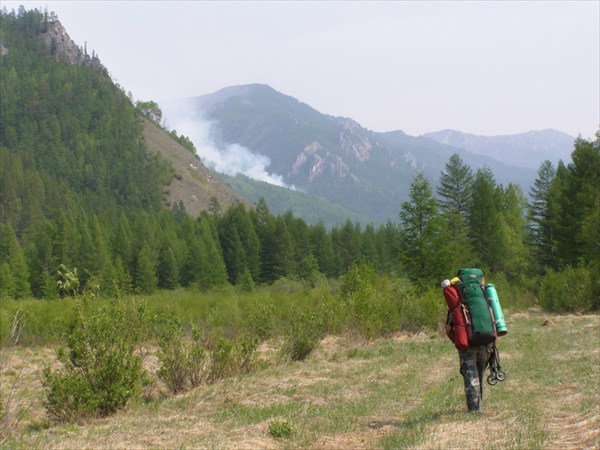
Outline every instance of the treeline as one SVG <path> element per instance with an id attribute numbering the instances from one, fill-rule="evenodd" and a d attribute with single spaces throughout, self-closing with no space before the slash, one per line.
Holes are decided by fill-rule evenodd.
<path id="1" fill-rule="evenodd" d="M 400 223 L 362 227 L 349 221 L 342 226 L 326 229 L 323 224 L 309 225 L 289 212 L 280 216 L 272 216 L 263 198 L 253 210 L 239 205 L 221 213 L 217 203 L 197 219 L 187 215 L 182 205 L 176 205 L 172 211 L 132 211 L 113 218 L 109 214 L 80 208 L 72 212 L 65 208 L 58 211 L 56 219 L 42 218 L 18 234 L 10 221 L 3 221 L 0 246 L 2 296 L 17 298 L 32 295 L 43 298 L 57 297 L 61 266 L 79 269 L 80 289 L 93 282 L 101 294 L 115 296 L 133 292 L 150 293 L 156 290 L 192 286 L 204 290 L 227 283 L 251 288 L 256 283 L 271 283 L 284 276 L 310 280 L 319 274 L 336 279 L 356 263 L 365 263 L 380 273 L 401 275 L 420 283 L 432 284 L 450 275 L 460 266 L 480 266 L 497 277 L 502 275 L 511 282 L 533 289 L 526 282 L 549 271 L 582 268 L 592 273 L 600 267 L 598 208 L 600 157 L 598 143 L 577 139 L 570 165 L 543 163 L 531 194 L 533 201 L 529 204 L 520 188 L 511 184 L 505 188 L 495 183 L 492 172 L 486 169 L 474 172 L 456 154 L 451 157 L 435 191 L 421 173 L 413 179 L 409 200 L 400 206 Z"/>

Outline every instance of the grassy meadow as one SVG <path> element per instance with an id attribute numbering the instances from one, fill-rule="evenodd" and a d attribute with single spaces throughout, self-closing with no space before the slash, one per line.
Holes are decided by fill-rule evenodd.
<path id="1" fill-rule="evenodd" d="M 153 315 L 162 312 L 188 317 L 194 323 L 230 336 L 251 331 L 261 336 L 252 371 L 222 378 L 173 395 L 156 375 L 159 364 L 156 343 L 147 342 L 144 364 L 151 378 L 142 395 L 112 415 L 69 423 L 51 421 L 46 412 L 42 373 L 45 366 L 60 367 L 55 351 L 61 344 L 61 323 L 65 323 L 67 304 L 52 307 L 46 302 L 3 303 L 2 346 L 0 353 L 0 390 L 3 401 L 3 448 L 18 449 L 182 448 L 247 449 L 264 448 L 373 449 L 419 448 L 424 449 L 469 448 L 509 449 L 600 448 L 600 315 L 555 315 L 532 308 L 521 310 L 504 309 L 510 333 L 500 339 L 499 348 L 506 380 L 495 386 L 485 386 L 483 415 L 467 414 L 456 350 L 435 322 L 412 328 L 404 322 L 393 323 L 397 331 L 376 333 L 360 322 L 360 292 L 354 294 L 355 308 L 344 307 L 344 286 L 339 286 L 340 296 L 318 288 L 300 292 L 285 283 L 269 290 L 248 294 L 235 291 L 197 295 L 184 291 L 173 291 L 170 301 L 160 296 L 145 299 Z M 318 312 L 320 334 L 314 348 L 304 360 L 295 361 L 284 357 L 285 328 L 292 326 L 294 318 L 311 309 Z M 439 290 L 431 295 L 430 315 L 443 322 L 445 306 Z M 417 300 L 407 295 L 404 299 L 407 316 Z M 45 321 L 33 319 L 40 311 L 47 315 Z M 18 336 L 18 345 L 7 344 Z M 427 305 L 427 298 L 418 301 Z"/>

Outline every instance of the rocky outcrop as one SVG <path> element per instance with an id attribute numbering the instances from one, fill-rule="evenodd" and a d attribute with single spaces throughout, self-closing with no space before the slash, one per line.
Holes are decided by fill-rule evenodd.
<path id="1" fill-rule="evenodd" d="M 69 36 L 61 22 L 57 20 L 48 22 L 46 33 L 41 34 L 42 39 L 48 48 L 50 55 L 61 61 L 76 65 L 90 64 L 94 66 L 103 67 L 98 57 L 94 54 L 91 56 L 74 42 Z"/>
<path id="2" fill-rule="evenodd" d="M 315 141 L 306 146 L 296 159 L 292 167 L 291 176 L 305 176 L 309 181 L 313 181 L 317 178 L 325 176 L 335 179 L 340 179 L 348 177 L 354 181 L 359 182 L 358 178 L 351 172 L 350 168 L 346 165 L 341 157 L 330 153 L 318 142 Z"/>

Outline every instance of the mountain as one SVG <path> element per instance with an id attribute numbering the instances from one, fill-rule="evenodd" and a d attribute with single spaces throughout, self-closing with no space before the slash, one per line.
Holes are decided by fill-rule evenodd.
<path id="1" fill-rule="evenodd" d="M 424 136 L 414 137 L 399 131 L 380 133 L 368 130 L 352 119 L 324 114 L 290 96 L 285 95 L 262 83 L 224 88 L 212 94 L 160 103 L 167 121 L 177 128 L 179 123 L 192 124 L 199 128 L 210 126 L 210 145 L 222 149 L 235 144 L 244 148 L 257 159 L 268 159 L 266 169 L 297 190 L 324 198 L 362 216 L 370 217 L 373 222 L 397 221 L 401 203 L 407 200 L 411 182 L 417 172 L 422 171 L 435 184 L 451 154 L 458 153 L 474 170 L 486 166 L 492 168 L 498 182 L 502 184 L 519 183 L 527 193 L 536 175 L 534 168 L 524 168 L 498 161 L 490 157 L 445 144 Z M 239 186 L 242 195 L 249 194 Z"/>
<path id="2" fill-rule="evenodd" d="M 573 149 L 575 138 L 556 130 L 548 129 L 537 131 L 529 131 L 522 134 L 494 136 L 481 136 L 463 133 L 455 130 L 443 130 L 422 135 L 437 142 L 466 150 L 479 155 L 485 155 L 507 164 L 537 169 L 544 160 L 548 160 L 556 165 L 560 159 L 565 163 L 570 160 L 570 155 Z"/>

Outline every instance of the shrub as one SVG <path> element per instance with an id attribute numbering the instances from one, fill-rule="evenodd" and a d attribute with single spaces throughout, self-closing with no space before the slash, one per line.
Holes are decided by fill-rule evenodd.
<path id="1" fill-rule="evenodd" d="M 269 432 L 272 437 L 277 438 L 290 438 L 295 432 L 295 427 L 287 421 L 283 420 L 275 420 L 269 423 Z"/>
<path id="2" fill-rule="evenodd" d="M 45 369 L 43 383 L 46 390 L 46 410 L 50 417 L 61 422 L 79 421 L 85 418 L 108 415 L 125 406 L 129 400 L 139 395 L 146 380 L 146 376 L 139 351 L 148 329 L 144 305 L 115 301 L 99 306 L 84 299 L 78 301 L 69 325 L 67 340 L 68 351 L 61 349 L 58 353 L 59 360 L 63 365 L 62 370 Z"/>
<path id="3" fill-rule="evenodd" d="M 293 361 L 304 360 L 318 345 L 324 334 L 324 324 L 322 319 L 317 313 L 300 311 L 295 308 L 290 319 L 290 322 L 284 337 L 284 341 L 281 350 L 283 355 Z"/>
<path id="4" fill-rule="evenodd" d="M 210 381 L 214 381 L 228 377 L 237 373 L 239 369 L 239 355 L 234 340 L 223 337 L 219 337 L 207 343 L 210 353 L 210 360 L 208 372 L 208 377 Z"/>
<path id="5" fill-rule="evenodd" d="M 542 307 L 548 310 L 558 312 L 585 312 L 590 311 L 594 308 L 595 296 L 594 281 L 590 270 L 584 267 L 574 268 L 569 266 L 560 272 L 549 269 L 540 287 L 539 296 L 540 303 Z"/>
<path id="6" fill-rule="evenodd" d="M 404 295 L 399 304 L 402 328 L 410 330 L 417 330 L 422 328 L 435 329 L 439 324 L 444 322 L 447 309 L 441 290 L 437 288 L 431 288 L 420 296 L 413 294 Z"/>
<path id="7" fill-rule="evenodd" d="M 192 339 L 186 339 L 180 319 L 169 317 L 162 322 L 159 344 L 160 349 L 157 356 L 161 365 L 157 373 L 160 379 L 164 381 L 173 394 L 186 390 L 189 384 L 193 387 L 200 385 L 204 377 L 206 354 L 201 342 L 200 332 L 196 329 L 192 330 Z"/>
<path id="8" fill-rule="evenodd" d="M 350 310 L 351 319 L 354 327 L 358 329 L 365 338 L 369 339 L 384 335 L 398 328 L 400 323 L 399 313 L 394 291 L 386 288 L 386 283 L 379 279 L 371 267 L 361 264 L 361 266 L 352 266 L 344 277 L 341 292 L 342 298 Z"/>
<path id="9" fill-rule="evenodd" d="M 247 313 L 247 319 L 248 325 L 251 331 L 262 340 L 270 339 L 273 335 L 275 324 L 275 306 L 270 302 L 268 303 L 261 301 L 252 307 Z"/>

